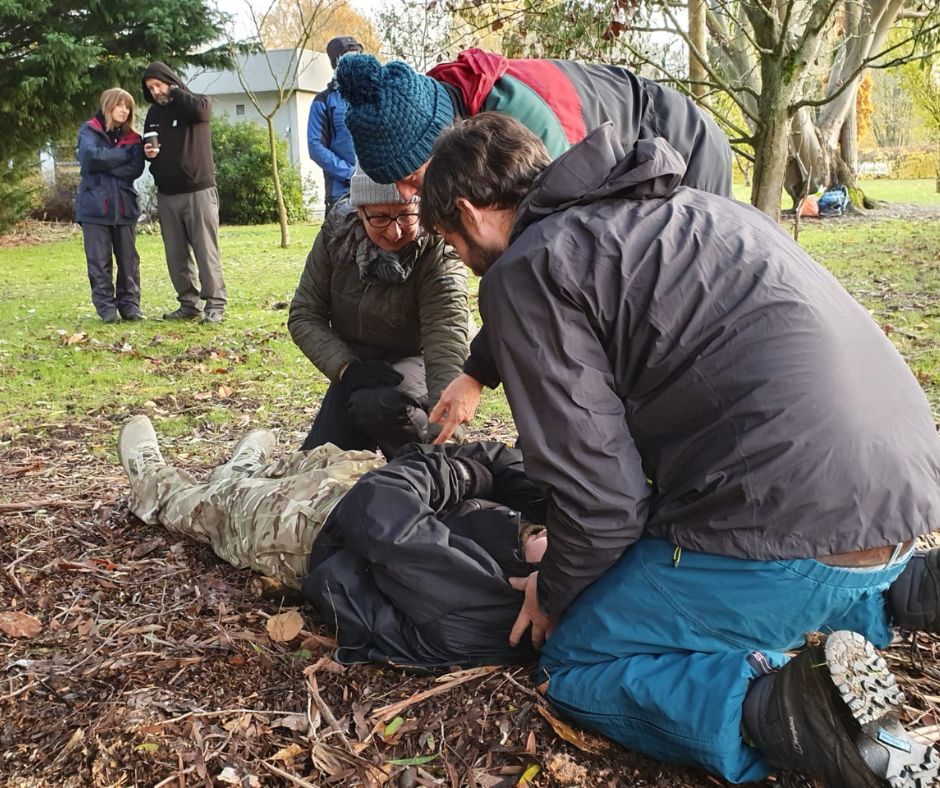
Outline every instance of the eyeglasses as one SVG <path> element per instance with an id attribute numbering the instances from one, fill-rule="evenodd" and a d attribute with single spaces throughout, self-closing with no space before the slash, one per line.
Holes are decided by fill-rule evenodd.
<path id="1" fill-rule="evenodd" d="M 379 214 L 372 216 L 365 214 L 365 218 L 371 227 L 378 229 L 383 229 L 387 228 L 395 221 L 401 228 L 414 226 L 418 222 L 419 216 L 417 212 L 410 212 L 400 214 L 396 216 L 391 216 L 384 214 Z"/>

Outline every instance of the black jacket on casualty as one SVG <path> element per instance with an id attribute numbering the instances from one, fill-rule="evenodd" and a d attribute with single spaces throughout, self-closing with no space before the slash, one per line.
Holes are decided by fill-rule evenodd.
<path id="1" fill-rule="evenodd" d="M 336 659 L 344 663 L 374 661 L 428 669 L 532 661 L 536 656 L 527 637 L 516 648 L 509 645 L 509 632 L 522 606 L 523 594 L 511 588 L 508 577 L 526 575 L 538 568 L 522 561 L 519 536 L 521 515 L 531 522 L 544 521 L 544 495 L 525 475 L 520 451 L 495 443 L 470 443 L 462 445 L 428 446 L 413 444 L 403 447 L 388 465 L 365 474 L 345 495 L 327 519 L 311 550 L 309 573 L 302 590 L 326 622 L 335 625 L 337 641 Z M 495 478 L 491 500 L 462 499 L 452 458 L 470 458 L 488 467 Z"/>
<path id="2" fill-rule="evenodd" d="M 156 62 L 149 65 L 142 76 L 142 89 L 145 100 L 151 104 L 144 121 L 144 133 L 156 131 L 159 135 L 160 153 L 149 160 L 150 170 L 159 192 L 170 195 L 198 192 L 216 185 L 211 136 L 211 101 L 207 96 L 191 93 L 173 70 L 164 64 Z M 178 87 L 172 94 L 172 100 L 167 106 L 154 103 L 152 95 L 146 85 L 147 79 L 156 79 Z"/>
<path id="3" fill-rule="evenodd" d="M 550 541 L 539 574 L 540 604 L 555 616 L 642 536 L 661 537 L 690 550 L 760 560 L 819 557 L 906 541 L 940 526 L 940 444 L 925 396 L 899 353 L 863 308 L 767 216 L 747 205 L 679 185 L 685 165 L 664 139 L 642 140 L 628 153 L 606 124 L 548 166 L 518 210 L 509 247 L 481 280 L 480 307 L 519 434 L 528 477 L 550 489 L 547 523 Z"/>

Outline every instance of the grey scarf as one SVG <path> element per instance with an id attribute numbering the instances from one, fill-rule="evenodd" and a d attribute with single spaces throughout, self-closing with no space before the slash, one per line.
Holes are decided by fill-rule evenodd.
<path id="1" fill-rule="evenodd" d="M 344 216 L 341 230 L 346 229 L 345 237 L 337 238 L 337 252 L 344 259 L 355 259 L 360 279 L 363 283 L 382 282 L 393 284 L 402 284 L 409 278 L 415 266 L 421 246 L 420 237 L 397 252 L 388 252 L 377 247 L 370 239 L 356 211 L 352 209 L 348 215 Z"/>

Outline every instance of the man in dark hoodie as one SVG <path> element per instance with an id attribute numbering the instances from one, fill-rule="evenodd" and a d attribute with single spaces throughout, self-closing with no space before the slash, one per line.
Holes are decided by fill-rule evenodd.
<path id="1" fill-rule="evenodd" d="M 514 119 L 487 112 L 447 130 L 435 145 L 422 188 L 422 223 L 438 230 L 482 280 L 479 304 L 520 437 L 528 476 L 548 490 L 548 547 L 538 571 L 515 583 L 527 596 L 511 636 L 517 643 L 529 626 L 536 647 L 550 634 L 540 657 L 548 696 L 563 712 L 629 747 L 663 759 L 698 765 L 735 782 L 762 779 L 774 768 L 802 770 L 832 786 L 927 787 L 940 775 L 938 754 L 906 733 L 898 721 L 903 697 L 876 648 L 891 642 L 893 625 L 939 631 L 938 551 L 912 556 L 914 539 L 940 525 L 940 446 L 927 400 L 901 356 L 863 308 L 767 216 L 746 205 L 680 185 L 686 163 L 663 139 L 647 139 L 626 151 L 608 123 L 552 163 L 542 142 Z"/>
<path id="2" fill-rule="evenodd" d="M 163 315 L 164 320 L 196 320 L 211 324 L 221 323 L 227 302 L 218 246 L 219 210 L 211 142 L 211 103 L 209 97 L 191 93 L 172 69 L 160 62 L 153 62 L 145 69 L 142 80 L 143 97 L 151 104 L 144 123 L 144 154 L 150 161 L 150 170 L 158 189 L 158 205 L 168 270 L 180 304 L 178 308 Z M 158 147 L 148 143 L 148 134 L 158 134 Z"/>

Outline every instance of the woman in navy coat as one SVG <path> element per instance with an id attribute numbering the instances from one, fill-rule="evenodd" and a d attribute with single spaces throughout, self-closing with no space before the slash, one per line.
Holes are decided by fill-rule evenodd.
<path id="1" fill-rule="evenodd" d="M 88 273 L 95 309 L 104 322 L 113 323 L 123 319 L 132 321 L 141 320 L 139 258 L 135 245 L 136 225 L 140 212 L 137 193 L 132 184 L 143 172 L 144 160 L 141 137 L 133 128 L 134 101 L 132 95 L 118 87 L 102 92 L 99 112 L 81 127 L 78 138 L 77 157 L 81 167 L 81 180 L 76 198 L 75 221 L 82 226 Z M 112 280 L 112 255 L 117 263 L 116 285 Z"/>

